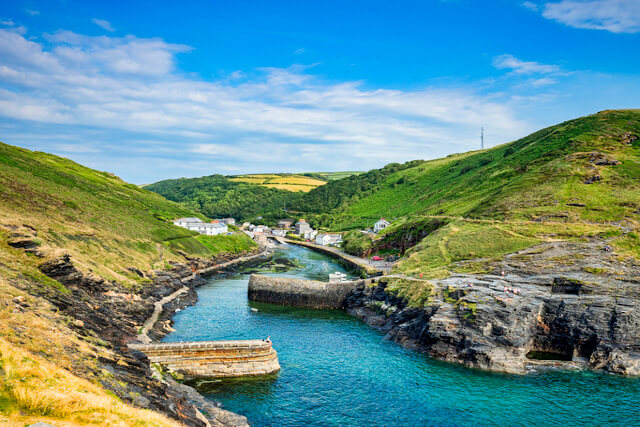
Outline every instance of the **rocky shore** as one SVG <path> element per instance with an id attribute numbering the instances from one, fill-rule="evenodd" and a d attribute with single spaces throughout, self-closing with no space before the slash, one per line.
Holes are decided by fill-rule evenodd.
<path id="1" fill-rule="evenodd" d="M 624 260 L 612 253 L 603 251 L 601 243 L 553 243 L 541 245 L 509 256 L 486 274 L 454 274 L 446 279 L 430 281 L 431 294 L 423 306 L 409 307 L 403 299 L 396 296 L 393 281 L 398 279 L 384 279 L 372 286 L 359 286 L 346 298 L 345 307 L 348 312 L 387 334 L 386 338 L 439 359 L 463 364 L 470 367 L 513 373 L 523 373 L 538 366 L 583 367 L 627 375 L 640 375 L 640 273 L 640 266 L 633 260 Z"/>
<path id="2" fill-rule="evenodd" d="M 162 412 L 188 426 L 241 426 L 248 425 L 246 418 L 220 408 L 202 396 L 192 387 L 179 383 L 167 375 L 161 381 L 154 378 L 147 358 L 140 352 L 128 349 L 128 344 L 136 342 L 143 325 L 154 311 L 154 303 L 184 287 L 188 290 L 164 305 L 158 320 L 148 334 L 154 340 L 159 340 L 171 331 L 171 318 L 175 312 L 197 302 L 196 287 L 207 282 L 198 274 L 194 274 L 193 267 L 210 272 L 217 271 L 216 266 L 224 266 L 224 272 L 233 271 L 262 256 L 265 252 L 255 252 L 255 258 L 245 256 L 234 266 L 230 257 L 208 260 L 190 259 L 190 266 L 172 262 L 170 270 L 157 270 L 148 272 L 132 269 L 147 283 L 135 288 L 127 287 L 116 282 L 108 282 L 97 276 L 83 274 L 74 266 L 72 258 L 66 255 L 44 263 L 40 270 L 49 277 L 63 284 L 68 292 L 61 292 L 51 289 L 40 288 L 28 290 L 50 301 L 58 311 L 68 317 L 75 332 L 83 339 L 106 350 L 114 356 L 110 358 L 102 356 L 92 363 L 80 363 L 73 370 L 74 374 L 100 383 L 123 400 L 136 406 Z"/>

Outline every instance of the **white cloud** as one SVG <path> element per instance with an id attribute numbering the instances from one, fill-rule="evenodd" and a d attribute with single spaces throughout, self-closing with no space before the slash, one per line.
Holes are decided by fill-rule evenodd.
<path id="1" fill-rule="evenodd" d="M 36 16 L 40 14 L 40 11 L 32 9 L 25 9 L 25 13 L 32 16 Z"/>
<path id="2" fill-rule="evenodd" d="M 546 3 L 542 14 L 545 18 L 553 20 L 575 28 L 604 30 L 616 33 L 635 33 L 640 32 L 640 0 L 563 0 L 559 2 L 550 2 Z"/>
<path id="3" fill-rule="evenodd" d="M 537 11 L 539 10 L 539 6 L 537 4 L 530 1 L 524 1 L 521 5 L 526 8 L 533 11 Z"/>
<path id="4" fill-rule="evenodd" d="M 252 79 L 239 72 L 223 80 L 207 81 L 174 71 L 175 54 L 191 50 L 187 46 L 171 44 L 158 39 L 91 37 L 65 31 L 46 36 L 47 45 L 28 40 L 19 34 L 0 28 L 0 123 L 32 123 L 10 133 L 28 146 L 44 141 L 37 149 L 76 154 L 76 158 L 94 166 L 108 155 L 100 142 L 109 143 L 108 156 L 133 157 L 144 154 L 162 157 L 164 164 L 181 164 L 193 174 L 214 172 L 232 164 L 250 171 L 366 169 L 381 166 L 392 161 L 439 157 L 454 152 L 476 148 L 480 126 L 490 126 L 492 134 L 501 136 L 495 143 L 511 140 L 533 129 L 513 115 L 503 98 L 492 100 L 471 88 L 427 88 L 409 91 L 367 88 L 360 82 L 329 83 L 309 74 L 309 66 L 261 69 Z M 145 168 L 131 169 L 138 182 L 150 182 L 168 171 L 145 162 Z M 517 65 L 517 69 L 556 70 L 553 66 L 502 59 L 501 64 Z M 48 130 L 48 137 L 33 133 L 35 128 Z M 128 176 L 116 168 L 117 175 Z"/>
<path id="5" fill-rule="evenodd" d="M 93 17 L 92 22 L 105 30 L 110 32 L 114 32 L 115 30 L 109 21 L 95 18 L 94 19 Z"/>
<path id="6" fill-rule="evenodd" d="M 549 74 L 556 73 L 560 71 L 559 67 L 555 65 L 542 64 L 537 62 L 521 60 L 509 54 L 506 54 L 495 57 L 493 60 L 493 64 L 496 68 L 512 70 L 513 73 L 518 74 Z"/>

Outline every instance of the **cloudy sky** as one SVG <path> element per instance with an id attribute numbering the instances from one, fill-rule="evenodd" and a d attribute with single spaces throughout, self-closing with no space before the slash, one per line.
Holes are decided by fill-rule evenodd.
<path id="1" fill-rule="evenodd" d="M 640 108 L 640 0 L 536 0 L 294 1 L 169 1 L 3 0 L 0 6 L 0 142 L 61 155 L 97 169 L 110 171 L 136 184 L 168 178 L 237 173 L 363 170 L 418 158 L 427 159 L 479 148 L 480 128 L 484 126 L 487 146 L 508 142 L 546 126 L 608 108 Z"/>

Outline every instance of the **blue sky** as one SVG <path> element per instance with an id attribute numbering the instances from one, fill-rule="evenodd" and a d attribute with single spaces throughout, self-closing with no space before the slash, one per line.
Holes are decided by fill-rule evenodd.
<path id="1" fill-rule="evenodd" d="M 640 0 L 513 0 L 327 1 L 203 1 L 197 2 L 139 1 L 118 2 L 6 0 L 0 4 L 0 141 L 64 156 L 96 169 L 111 171 L 131 182 L 146 183 L 168 178 L 237 173 L 363 170 L 418 158 L 429 159 L 478 148 L 480 127 L 484 125 L 487 146 L 511 141 L 546 126 L 608 108 L 640 108 Z"/>

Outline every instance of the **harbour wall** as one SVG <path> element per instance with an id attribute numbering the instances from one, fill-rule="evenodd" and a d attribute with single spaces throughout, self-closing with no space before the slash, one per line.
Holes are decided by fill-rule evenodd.
<path id="1" fill-rule="evenodd" d="M 232 341 L 214 341 L 174 343 L 144 344 L 130 344 L 129 347 L 134 350 L 140 351 L 146 355 L 150 362 L 159 364 L 169 371 L 181 374 L 188 378 L 211 378 L 234 377 L 263 375 L 277 372 L 280 368 L 276 351 L 272 347 L 271 342 L 263 340 L 234 340 Z"/>
<path id="2" fill-rule="evenodd" d="M 345 299 L 357 286 L 371 284 L 378 278 L 371 278 L 352 281 L 338 282 L 325 282 L 292 278 L 275 277 L 252 274 L 249 279 L 248 290 L 248 298 L 253 301 L 264 302 L 273 304 L 322 309 L 339 309 L 344 307 Z"/>

